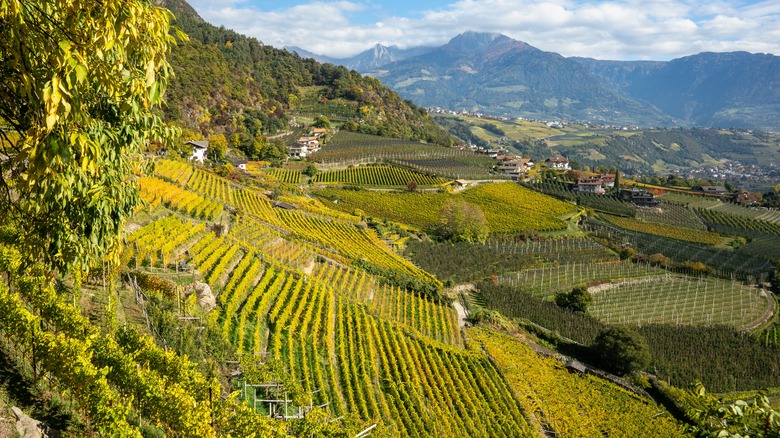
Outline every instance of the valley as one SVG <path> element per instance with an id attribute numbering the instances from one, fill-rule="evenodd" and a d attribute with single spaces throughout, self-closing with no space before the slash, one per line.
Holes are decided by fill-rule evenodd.
<path id="1" fill-rule="evenodd" d="M 45 0 L 43 9 L 22 1 L 0 7 L 4 67 L 0 104 L 0 434 L 26 436 L 22 426 L 39 419 L 61 437 L 587 437 L 596 436 L 667 437 L 776 436 L 780 431 L 780 311 L 780 186 L 776 186 L 780 137 L 756 127 L 771 127 L 774 108 L 739 82 L 688 76 L 690 63 L 702 71 L 733 58 L 749 65 L 753 55 L 696 56 L 666 63 L 612 63 L 560 56 L 498 34 L 465 32 L 441 47 L 401 49 L 376 46 L 372 55 L 353 60 L 375 76 L 308 58 L 206 22 L 184 0 L 107 2 L 81 5 Z M 702 91 L 671 82 L 663 96 L 653 89 L 656 80 L 671 75 L 753 98 L 731 112 L 719 100 L 681 114 L 673 110 Z M 501 101 L 500 115 L 490 115 L 491 101 Z M 760 58 L 771 71 L 775 56 Z"/>

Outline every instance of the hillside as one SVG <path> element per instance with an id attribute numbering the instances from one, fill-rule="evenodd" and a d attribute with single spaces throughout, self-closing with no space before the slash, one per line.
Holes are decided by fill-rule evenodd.
<path id="1" fill-rule="evenodd" d="M 721 160 L 735 160 L 746 165 L 767 165 L 780 159 L 778 152 L 780 137 L 776 134 L 740 129 L 725 130 L 708 128 L 624 129 L 613 127 L 572 123 L 550 126 L 544 123 L 513 119 L 483 118 L 436 114 L 435 119 L 452 134 L 466 142 L 488 147 L 502 147 L 521 155 L 527 155 L 537 160 L 542 160 L 554 156 L 564 156 L 580 164 L 591 168 L 617 166 L 623 171 L 633 174 L 663 174 L 678 168 L 699 167 L 716 164 Z M 493 125 L 501 135 L 484 129 Z"/>
<path id="2" fill-rule="evenodd" d="M 618 123 L 639 123 L 645 125 L 666 125 L 674 123 L 672 118 L 606 85 L 579 63 L 554 53 L 546 52 L 499 34 L 484 34 L 468 32 L 454 38 L 447 44 L 422 55 L 385 65 L 370 72 L 404 96 L 423 106 L 435 106 L 496 114 L 507 114 L 531 117 Z"/>
<path id="3" fill-rule="evenodd" d="M 451 142 L 449 136 L 434 123 L 424 110 L 403 99 L 373 78 L 353 73 L 345 68 L 316 62 L 264 44 L 256 40 L 204 22 L 185 1 L 166 1 L 159 2 L 173 11 L 177 18 L 175 24 L 189 36 L 189 40 L 180 42 L 173 50 L 170 59 L 175 75 L 168 88 L 167 97 L 168 104 L 164 111 L 166 118 L 194 132 L 188 135 L 192 137 L 222 134 L 229 138 L 234 134 L 247 134 L 253 137 L 270 135 L 289 130 L 296 113 L 296 107 L 304 97 L 302 88 L 320 86 L 319 100 L 339 99 L 352 103 L 356 109 L 350 117 L 356 123 L 349 125 L 352 130 L 447 145 Z"/>
<path id="4" fill-rule="evenodd" d="M 780 111 L 780 89 L 777 85 L 780 80 L 780 57 L 769 54 L 753 54 L 745 52 L 728 52 L 724 53 L 701 53 L 665 62 L 635 62 L 601 61 L 589 59 L 578 59 L 595 74 L 606 79 L 631 96 L 654 105 L 669 115 L 699 126 L 736 127 L 776 131 L 780 130 L 777 116 Z"/>
<path id="5" fill-rule="evenodd" d="M 493 157 L 429 142 L 431 118 L 373 79 L 304 60 L 202 22 L 185 3 L 174 3 L 193 40 L 173 49 L 168 11 L 143 0 L 110 0 L 79 3 L 43 0 L 5 4 L 0 10 L 3 68 L 0 178 L 0 435 L 25 436 L 14 416 L 44 420 L 30 428 L 63 438 L 130 437 L 581 437 L 602 436 L 719 437 L 728 434 L 779 436 L 780 415 L 775 406 L 780 386 L 780 326 L 777 296 L 780 290 L 780 214 L 685 192 L 656 198 L 648 192 L 630 192 L 655 207 L 643 207 L 623 199 L 621 186 L 653 188 L 615 175 L 608 193 L 571 196 L 571 174 L 548 169 L 534 184 L 513 182 L 495 173 Z M 329 140 L 309 159 L 272 162 L 254 159 L 279 140 L 267 135 L 312 122 L 323 124 L 326 109 L 344 126 L 316 132 Z M 234 167 L 209 156 L 204 161 L 178 156 L 186 138 L 218 133 L 261 150 Z M 182 77 L 166 110 L 163 95 L 177 67 Z M 472 49 L 487 42 L 476 37 Z"/>

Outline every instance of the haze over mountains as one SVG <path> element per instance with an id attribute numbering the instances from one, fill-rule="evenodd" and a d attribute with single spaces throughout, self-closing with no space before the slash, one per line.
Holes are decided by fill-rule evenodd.
<path id="1" fill-rule="evenodd" d="M 588 58 L 566 57 L 539 49 L 501 34 L 465 32 L 441 47 L 401 49 L 378 45 L 349 59 L 331 59 L 314 55 L 297 48 L 287 48 L 303 56 L 337 64 L 377 77 L 404 97 L 422 106 L 437 106 L 457 110 L 463 109 L 491 114 L 647 126 L 697 126 L 736 127 L 780 131 L 780 57 L 768 54 L 751 54 L 746 52 L 702 53 L 667 61 L 605 61 Z"/>

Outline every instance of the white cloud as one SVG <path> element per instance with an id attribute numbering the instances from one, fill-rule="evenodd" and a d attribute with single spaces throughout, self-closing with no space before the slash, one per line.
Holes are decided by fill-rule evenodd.
<path id="1" fill-rule="evenodd" d="M 425 11 L 413 17 L 389 16 L 381 11 L 377 0 L 321 1 L 267 11 L 258 10 L 244 0 L 219 0 L 192 4 L 201 16 L 209 22 L 230 28 L 276 46 L 295 45 L 316 53 L 337 57 L 346 57 L 367 49 L 377 43 L 406 47 L 443 44 L 456 35 L 468 30 L 503 33 L 544 50 L 557 52 L 567 56 L 586 56 L 604 59 L 669 59 L 702 51 L 742 50 L 780 53 L 780 2 L 770 0 L 742 6 L 735 2 L 694 0 L 544 0 L 457 0 L 443 8 Z M 357 20 L 377 11 L 383 14 L 381 18 L 370 24 Z"/>

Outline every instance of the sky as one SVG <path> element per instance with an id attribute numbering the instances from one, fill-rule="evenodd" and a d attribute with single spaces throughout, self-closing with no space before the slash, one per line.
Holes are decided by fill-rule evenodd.
<path id="1" fill-rule="evenodd" d="M 314 53 L 339 58 L 352 56 L 379 43 L 388 46 L 395 45 L 401 48 L 442 45 L 458 34 L 468 31 L 501 33 L 546 51 L 556 52 L 566 56 L 580 56 L 616 60 L 668 60 L 705 51 L 743 51 L 780 55 L 780 1 L 776 0 L 612 0 L 434 0 L 430 1 L 410 0 L 275 0 L 190 0 L 191 4 L 206 21 L 229 28 L 276 47 L 297 46 Z"/>

